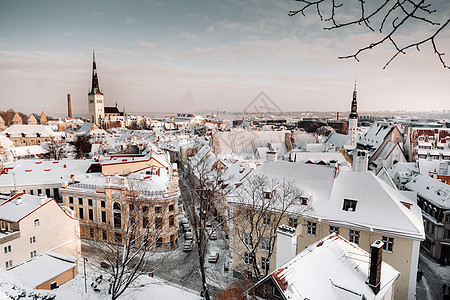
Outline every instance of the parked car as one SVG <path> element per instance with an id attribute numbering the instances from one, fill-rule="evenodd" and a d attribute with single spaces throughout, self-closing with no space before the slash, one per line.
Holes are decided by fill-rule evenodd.
<path id="1" fill-rule="evenodd" d="M 184 252 L 188 252 L 193 250 L 193 241 L 191 238 L 190 240 L 186 240 L 183 245 L 183 250 Z"/>
<path id="2" fill-rule="evenodd" d="M 185 240 L 193 240 L 193 233 L 191 232 L 185 232 L 184 235 Z"/>
<path id="3" fill-rule="evenodd" d="M 217 240 L 217 234 L 215 230 L 214 232 L 210 233 L 209 238 L 211 240 Z"/>
<path id="4" fill-rule="evenodd" d="M 213 263 L 217 263 L 219 257 L 219 253 L 218 252 L 214 252 L 216 253 L 213 253 L 209 256 L 208 261 L 208 262 Z"/>
<path id="5" fill-rule="evenodd" d="M 190 224 L 183 224 L 183 231 L 186 232 L 191 232 L 192 230 Z"/>

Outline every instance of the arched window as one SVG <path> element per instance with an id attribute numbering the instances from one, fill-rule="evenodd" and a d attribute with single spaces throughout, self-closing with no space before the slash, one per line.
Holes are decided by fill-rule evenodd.
<path id="1" fill-rule="evenodd" d="M 40 220 L 39 219 L 35 219 L 34 222 L 34 227 L 39 227 L 40 225 Z"/>
<path id="2" fill-rule="evenodd" d="M 120 203 L 116 202 L 114 202 L 113 207 L 114 210 L 121 210 L 121 207 Z"/>

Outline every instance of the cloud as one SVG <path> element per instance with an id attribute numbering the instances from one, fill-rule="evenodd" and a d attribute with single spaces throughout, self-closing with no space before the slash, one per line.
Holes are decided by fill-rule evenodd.
<path id="1" fill-rule="evenodd" d="M 123 21 L 127 24 L 135 24 L 140 22 L 140 21 L 134 18 L 127 18 Z"/>

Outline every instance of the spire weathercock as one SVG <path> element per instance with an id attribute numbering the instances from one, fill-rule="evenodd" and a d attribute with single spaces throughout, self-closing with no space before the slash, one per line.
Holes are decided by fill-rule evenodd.
<path id="1" fill-rule="evenodd" d="M 99 87 L 97 72 L 96 64 L 95 59 L 95 53 L 93 49 L 93 63 L 92 80 L 92 85 L 91 89 L 90 94 L 102 94 Z"/>

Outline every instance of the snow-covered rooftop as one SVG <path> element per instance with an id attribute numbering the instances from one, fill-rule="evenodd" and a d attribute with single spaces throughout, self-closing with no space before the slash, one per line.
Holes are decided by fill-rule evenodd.
<path id="1" fill-rule="evenodd" d="M 369 260 L 370 262 L 369 253 L 338 235 L 333 234 L 326 237 L 320 241 L 311 245 L 301 252 L 290 261 L 270 274 L 283 290 L 284 296 L 288 299 L 364 299 L 363 296 L 368 300 L 375 299 L 381 299 L 392 285 L 395 280 L 399 277 L 400 273 L 387 263 L 382 262 L 381 271 L 381 286 L 380 291 L 376 296 L 366 281 L 368 280 Z"/>
<path id="2" fill-rule="evenodd" d="M 437 206 L 444 209 L 450 209 L 450 186 L 440 181 L 429 176 L 425 175 L 419 173 L 412 176 L 408 183 L 405 184 L 405 188 L 412 191 L 417 192 L 417 194 Z"/>
<path id="3" fill-rule="evenodd" d="M 7 271 L 16 277 L 32 286 L 34 288 L 62 274 L 67 271 L 72 269 L 76 267 L 76 259 L 65 259 L 60 257 L 56 255 L 45 253 L 13 268 Z"/>
<path id="4" fill-rule="evenodd" d="M 32 185 L 61 184 L 66 181 L 71 182 L 71 175 L 78 176 L 86 173 L 86 172 L 93 161 L 89 160 L 64 159 L 59 161 L 43 160 L 20 160 L 13 162 L 5 163 L 4 166 L 8 169 L 8 173 L 0 175 L 0 187 L 6 187 Z"/>
<path id="5" fill-rule="evenodd" d="M 0 219 L 5 220 L 11 222 L 18 222 L 30 213 L 52 200 L 53 199 L 49 198 L 20 193 L 10 201 L 3 202 L 0 206 Z"/>
<path id="6" fill-rule="evenodd" d="M 49 126 L 41 125 L 12 125 L 6 129 L 0 134 L 5 135 L 9 135 L 12 137 L 22 137 L 22 134 L 25 134 L 26 137 L 37 137 L 38 133 L 41 137 L 52 137 L 54 136 L 54 132 Z"/>

